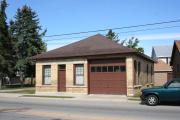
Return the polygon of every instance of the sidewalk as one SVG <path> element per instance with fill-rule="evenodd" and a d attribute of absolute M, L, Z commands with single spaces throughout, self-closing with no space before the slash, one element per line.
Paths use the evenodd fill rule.
<path fill-rule="evenodd" d="M 12 98 L 17 98 L 22 96 L 22 94 L 18 94 L 10 93 L 0 93 L 0 99 L 1 97 Z"/>
<path fill-rule="evenodd" d="M 26 94 L 10 93 L 0 93 L 0 97 L 13 98 L 30 98 L 39 99 L 37 98 L 46 99 L 57 99 L 70 100 L 85 101 L 102 101 L 106 102 L 110 101 L 115 102 L 125 102 L 129 101 L 127 96 L 123 95 L 90 95 L 74 94 L 56 94 L 52 95 L 44 94 Z M 56 98 L 52 98 L 49 96 L 53 96 L 58 97 Z M 63 98 L 64 97 L 73 97 L 71 98 Z M 46 97 L 40 97 L 42 96 L 48 96 Z M 63 97 L 62 98 L 58 98 L 59 97 Z M 29 95 L 31 96 L 28 96 Z"/>

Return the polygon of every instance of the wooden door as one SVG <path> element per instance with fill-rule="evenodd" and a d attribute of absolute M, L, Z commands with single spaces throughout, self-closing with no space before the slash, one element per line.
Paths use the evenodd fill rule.
<path fill-rule="evenodd" d="M 58 91 L 61 92 L 65 92 L 66 90 L 66 66 L 64 65 L 59 65 L 58 68 Z"/>

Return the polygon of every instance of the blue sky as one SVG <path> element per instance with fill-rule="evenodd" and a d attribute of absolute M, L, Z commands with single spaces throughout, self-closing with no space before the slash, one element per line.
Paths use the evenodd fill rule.
<path fill-rule="evenodd" d="M 50 35 L 68 33 L 101 29 L 112 28 L 142 24 L 158 22 L 174 20 L 180 19 L 180 13 L 179 15 L 180 7 L 180 0 L 7 0 L 9 5 L 7 11 L 8 21 L 13 18 L 16 12 L 17 8 L 21 7 L 25 4 L 31 6 L 31 8 L 37 12 L 40 20 L 40 23 L 44 29 L 48 29 L 46 35 Z M 146 54 L 150 55 L 151 53 L 152 46 L 159 45 L 173 45 L 174 40 L 180 39 L 180 26 L 180 21 L 179 23 L 175 23 L 160 25 L 145 27 L 136 28 L 119 30 L 115 30 L 116 33 L 119 33 L 120 39 L 127 39 L 133 36 L 138 38 L 140 41 L 140 46 L 144 47 Z M 88 33 L 90 34 L 85 34 L 70 36 L 55 37 L 47 38 L 42 38 L 45 40 L 49 40 L 47 43 L 48 50 L 50 50 L 73 42 L 81 39 L 87 36 L 93 35 L 98 33 Z M 164 28 L 165 27 L 173 27 L 171 28 L 161 29 L 145 31 L 124 33 L 122 32 L 130 31 L 134 31 L 145 29 Z M 107 32 L 98 32 L 104 34 Z"/>

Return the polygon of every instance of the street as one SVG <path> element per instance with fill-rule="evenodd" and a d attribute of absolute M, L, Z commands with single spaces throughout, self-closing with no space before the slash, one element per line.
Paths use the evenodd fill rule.
<path fill-rule="evenodd" d="M 65 99 L 35 98 L 27 98 L 19 97 L 15 98 L 7 97 L 1 97 L 0 100 L 0 120 L 179 120 L 180 116 L 180 106 L 166 105 L 162 105 L 151 107 L 152 106 L 141 105 L 140 102 L 136 101 L 105 101 L 81 100 Z"/>

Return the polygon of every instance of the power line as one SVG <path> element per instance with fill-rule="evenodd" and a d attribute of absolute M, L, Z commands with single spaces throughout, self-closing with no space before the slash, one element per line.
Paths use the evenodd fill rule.
<path fill-rule="evenodd" d="M 55 39 L 43 40 L 47 42 L 48 41 L 63 40 L 66 39 L 73 39 L 77 38 L 90 37 L 88 36 L 81 36 L 77 37 L 71 37 L 59 38 Z"/>
<path fill-rule="evenodd" d="M 172 23 L 180 22 L 180 20 L 170 20 L 172 21 L 168 21 L 160 22 L 152 23 L 137 25 L 129 26 L 121 27 L 113 28 L 112 27 L 112 30 L 123 29 L 134 28 L 138 27 L 142 27 L 149 26 L 158 25 Z M 111 29 L 111 28 L 107 28 L 109 29 L 103 29 L 88 31 L 77 32 L 71 33 L 67 33 L 54 35 L 44 36 L 46 37 L 50 37 L 65 36 L 72 35 L 83 34 L 88 33 L 101 32 L 106 31 L 110 29 Z"/>
<path fill-rule="evenodd" d="M 162 29 L 175 28 L 180 27 L 180 26 L 170 26 L 166 27 L 162 27 L 152 28 L 146 29 L 142 29 L 131 31 L 119 32 L 120 33 L 130 33 L 135 32 L 146 31 L 155 30 Z"/>
<path fill-rule="evenodd" d="M 169 26 L 167 27 L 162 27 L 152 28 L 146 29 L 142 29 L 131 31 L 118 32 L 118 34 L 129 33 L 137 32 L 144 31 L 156 30 L 160 29 L 164 29 L 175 28 L 180 27 L 180 26 Z M 57 39 L 59 38 L 55 39 L 44 40 L 45 42 L 52 41 L 60 40 L 71 39 L 79 38 L 90 37 L 88 36 L 81 36 L 77 37 L 71 37 L 61 38 Z"/>

